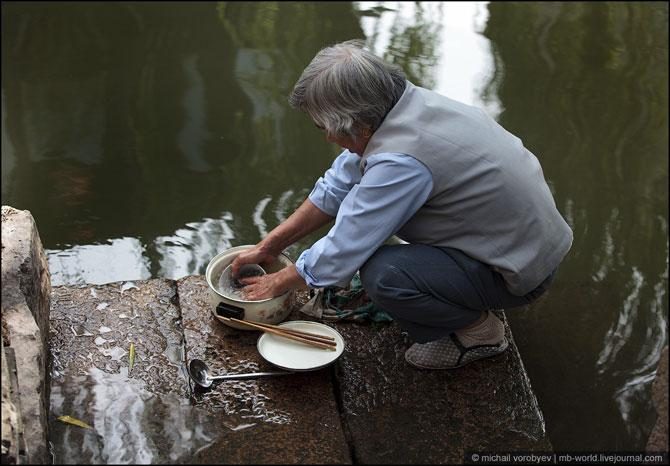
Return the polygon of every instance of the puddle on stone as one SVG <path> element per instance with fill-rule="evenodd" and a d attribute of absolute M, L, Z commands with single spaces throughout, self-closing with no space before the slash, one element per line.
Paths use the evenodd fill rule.
<path fill-rule="evenodd" d="M 291 415 L 280 409 L 284 406 L 270 395 L 268 379 L 217 382 L 211 389 L 201 393 L 189 388 L 183 333 L 174 330 L 180 326 L 180 314 L 173 308 L 151 302 L 145 305 L 142 301 L 117 303 L 108 298 L 108 292 L 96 291 L 96 301 L 89 307 L 94 313 L 77 313 L 60 306 L 56 312 L 52 312 L 53 322 L 50 334 L 51 366 L 51 402 L 49 436 L 55 464 L 133 464 L 188 463 L 197 453 L 232 435 L 243 435 L 265 423 L 284 424 L 291 422 Z M 203 332 L 197 352 L 215 351 L 214 357 L 204 357 L 217 373 L 257 372 L 261 369 L 257 362 L 241 360 L 235 352 L 220 348 L 219 341 L 209 341 L 212 337 L 211 332 Z M 68 415 L 92 425 L 94 429 L 82 429 L 56 420 L 60 415 Z M 136 352 L 132 373 L 128 376 L 129 344 L 134 343 Z M 129 281 L 122 286 L 115 285 L 114 292 L 137 293 Z M 95 311 L 96 307 L 105 302 L 111 305 Z"/>
<path fill-rule="evenodd" d="M 78 330 L 76 329 L 74 325 L 73 324 L 70 328 L 72 332 L 75 337 L 88 336 L 94 336 L 94 334 L 90 332 L 82 325 L 78 325 Z"/>
<path fill-rule="evenodd" d="M 110 348 L 104 348 L 100 350 L 102 354 L 111 358 L 111 361 L 119 361 L 127 354 L 126 350 L 118 346 L 114 346 Z"/>
<path fill-rule="evenodd" d="M 268 383 L 268 379 L 249 379 L 245 380 L 232 380 L 216 381 L 211 388 L 207 389 L 196 388 L 193 397 L 197 404 L 207 408 L 210 413 L 218 412 L 218 416 L 225 415 L 230 419 L 238 418 L 235 426 L 228 423 L 227 427 L 233 430 L 239 430 L 253 426 L 257 423 L 288 424 L 292 422 L 290 413 L 280 410 L 271 408 L 272 401 L 263 391 L 264 384 Z M 234 361 L 228 361 L 228 365 L 225 370 L 210 368 L 213 375 L 222 375 L 228 373 L 247 373 L 260 371 L 258 364 L 252 361 L 235 359 Z"/>
<path fill-rule="evenodd" d="M 128 282 L 126 282 L 121 286 L 120 291 L 122 295 L 124 293 L 122 292 L 132 289 L 139 289 L 135 284 L 134 282 L 130 281 Z"/>
<path fill-rule="evenodd" d="M 174 393 L 156 394 L 141 380 L 129 376 L 126 366 L 113 374 L 113 367 L 106 367 L 106 371 L 93 367 L 78 375 L 66 375 L 57 371 L 52 373 L 50 435 L 54 464 L 141 464 L 186 463 L 200 450 L 215 444 L 220 437 L 253 428 L 261 423 L 286 424 L 292 421 L 289 413 L 271 408 L 272 402 L 263 391 L 263 380 L 226 381 L 218 382 L 210 389 L 201 392 L 195 391 L 191 399 Z M 57 416 L 68 415 L 92 425 L 94 429 L 83 429 L 57 421 Z M 240 361 L 230 366 L 230 372 L 249 372 L 258 370 L 258 365 L 251 361 Z M 148 378 L 165 376 L 159 371 Z M 60 361 L 54 359 L 55 367 Z"/>
<path fill-rule="evenodd" d="M 51 399 L 50 439 L 54 456 L 54 464 L 144 464 L 186 462 L 197 450 L 213 443 L 223 432 L 226 427 L 205 411 L 191 405 L 188 400 L 174 395 L 155 395 L 146 390 L 141 381 L 127 377 L 127 369 L 123 368 L 120 373 L 111 374 L 92 367 L 86 376 L 74 376 L 55 381 L 52 386 Z M 69 415 L 90 424 L 93 429 L 83 429 L 55 420 L 59 415 Z M 231 425 L 228 429 L 240 426 Z"/>
<path fill-rule="evenodd" d="M 235 427 L 227 426 L 234 430 L 240 429 L 243 425 L 250 423 L 254 425 L 259 422 L 277 424 L 288 424 L 293 422 L 289 412 L 268 408 L 272 400 L 263 393 L 257 381 L 251 380 L 247 381 L 225 381 L 217 382 L 218 386 L 207 393 L 193 395 L 202 402 L 210 412 L 219 412 L 228 416 L 239 417 L 240 423 Z M 245 428 L 251 426 L 247 424 Z"/>

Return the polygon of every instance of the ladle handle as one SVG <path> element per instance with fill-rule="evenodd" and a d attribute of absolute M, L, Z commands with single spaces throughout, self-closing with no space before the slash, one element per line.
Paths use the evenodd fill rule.
<path fill-rule="evenodd" d="M 292 374 L 292 372 L 284 371 L 282 372 L 263 372 L 240 374 L 229 374 L 217 376 L 207 376 L 207 380 L 223 380 L 246 379 L 267 376 L 276 376 Z"/>

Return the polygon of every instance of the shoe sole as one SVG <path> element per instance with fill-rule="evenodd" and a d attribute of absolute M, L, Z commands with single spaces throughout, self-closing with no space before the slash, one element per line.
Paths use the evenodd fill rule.
<path fill-rule="evenodd" d="M 408 364 L 414 367 L 422 369 L 435 370 L 448 370 L 457 369 L 465 366 L 471 363 L 481 360 L 494 358 L 503 354 L 509 349 L 509 344 L 507 344 L 504 349 L 498 353 L 488 356 L 483 356 L 478 358 L 459 365 L 446 367 L 434 367 L 424 366 L 418 363 L 415 363 L 408 360 L 405 354 L 405 359 Z"/>

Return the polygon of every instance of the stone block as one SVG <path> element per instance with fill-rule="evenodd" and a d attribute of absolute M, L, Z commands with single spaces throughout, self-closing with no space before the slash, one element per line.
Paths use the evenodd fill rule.
<path fill-rule="evenodd" d="M 333 389 L 333 365 L 322 369 L 276 377 L 215 382 L 212 387 L 204 390 L 194 387 L 193 402 L 212 415 L 222 429 L 212 444 L 196 453 L 192 461 L 196 463 L 243 464 L 352 464 L 342 428 L 336 395 Z M 178 280 L 178 293 L 182 314 L 188 361 L 194 358 L 205 360 L 213 374 L 271 371 L 280 370 L 263 359 L 255 347 L 261 332 L 240 330 L 229 327 L 214 318 L 207 298 L 208 286 L 203 276 L 193 276 Z"/>
<path fill-rule="evenodd" d="M 194 358 L 205 360 L 213 375 L 278 370 L 260 356 L 256 346 L 260 332 L 234 329 L 213 318 L 205 277 L 192 276 L 177 280 L 154 280 L 81 287 L 55 287 L 52 296 L 52 354 L 54 358 L 52 416 L 69 415 L 93 425 L 89 430 L 53 421 L 52 427 L 56 463 L 318 464 L 439 464 L 468 462 L 468 453 L 523 451 L 549 452 L 552 448 L 545 434 L 544 421 L 505 319 L 510 350 L 494 358 L 475 362 L 454 371 L 420 371 L 406 364 L 403 353 L 411 343 L 396 324 L 325 322 L 344 335 L 346 346 L 342 357 L 326 368 L 276 377 L 215 382 L 208 390 L 197 387 L 188 378 L 187 363 Z M 138 347 L 136 365 L 129 376 L 127 346 L 133 340 Z M 294 310 L 288 320 L 316 320 Z"/>
<path fill-rule="evenodd" d="M 23 445 L 23 431 L 20 412 L 20 401 L 18 391 L 16 372 L 16 367 L 13 349 L 9 348 L 5 349 L 3 342 L 2 347 L 2 460 L 2 464 L 18 464 L 22 463 L 21 458 L 25 453 L 25 445 Z"/>
<path fill-rule="evenodd" d="M 47 414 L 49 405 L 48 348 L 50 297 L 51 287 L 47 261 L 34 220 L 29 211 L 21 211 L 8 206 L 2 206 L 2 309 L 3 339 L 13 350 L 17 367 L 16 382 L 19 392 L 21 417 L 26 448 L 26 460 L 31 463 L 45 463 L 51 461 L 47 446 L 48 430 Z"/>
<path fill-rule="evenodd" d="M 146 281 L 113 283 L 78 287 L 53 287 L 51 320 L 52 388 L 51 413 L 51 441 L 54 447 L 55 462 L 59 464 L 136 464 L 185 462 L 183 455 L 190 455 L 193 449 L 198 413 L 193 413 L 188 406 L 189 389 L 186 375 L 183 369 L 184 355 L 183 337 L 175 285 L 172 280 L 155 279 Z M 88 423 L 92 428 L 85 429 L 58 421 L 58 416 L 69 416 Z M 130 358 L 131 343 L 135 354 L 132 369 Z"/>
<path fill-rule="evenodd" d="M 403 353 L 412 343 L 395 322 L 388 324 L 340 322 L 334 325 L 345 336 L 347 348 L 337 367 L 337 390 L 342 396 L 342 414 L 349 441 L 355 454 L 354 462 L 364 464 L 460 464 L 470 461 L 468 453 L 526 451 L 550 452 L 552 447 L 545 433 L 544 421 L 508 326 L 505 320 L 506 332 L 511 344 L 507 352 L 493 358 L 476 361 L 459 369 L 439 371 L 418 370 L 405 362 Z"/>

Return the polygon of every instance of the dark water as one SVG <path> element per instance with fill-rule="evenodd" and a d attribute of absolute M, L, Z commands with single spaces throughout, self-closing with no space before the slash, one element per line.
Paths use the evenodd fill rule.
<path fill-rule="evenodd" d="M 301 71 L 321 47 L 349 38 L 366 38 L 374 50 L 404 67 L 411 80 L 487 110 L 505 127 L 518 135 L 540 160 L 558 206 L 574 230 L 575 242 L 550 293 L 530 310 L 507 312 L 546 420 L 548 432 L 556 450 L 643 450 L 655 418 L 649 392 L 660 350 L 668 341 L 668 3 L 506 3 L 186 2 L 180 3 L 2 2 L 2 204 L 32 211 L 48 254 L 53 284 L 93 283 L 202 274 L 212 256 L 232 246 L 255 243 L 297 207 L 338 152 L 304 116 L 288 108 L 286 97 Z M 320 236 L 316 233 L 288 250 L 294 258 Z"/>

